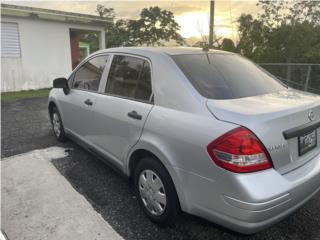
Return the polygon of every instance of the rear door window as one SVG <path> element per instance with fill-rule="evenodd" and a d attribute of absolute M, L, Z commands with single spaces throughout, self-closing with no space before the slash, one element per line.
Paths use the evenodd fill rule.
<path fill-rule="evenodd" d="M 109 94 L 136 100 L 149 101 L 152 92 L 151 87 L 151 73 L 150 66 L 149 62 L 143 59 L 135 57 L 122 55 L 115 55 L 111 65 L 106 87 L 105 92 Z"/>
<path fill-rule="evenodd" d="M 229 99 L 246 97 L 264 94 L 278 91 L 286 89 L 286 87 L 270 74 L 270 75 L 262 70 L 250 61 L 236 54 L 212 53 L 204 54 L 174 55 L 172 57 L 176 63 L 198 92 L 206 98 L 215 99 Z"/>

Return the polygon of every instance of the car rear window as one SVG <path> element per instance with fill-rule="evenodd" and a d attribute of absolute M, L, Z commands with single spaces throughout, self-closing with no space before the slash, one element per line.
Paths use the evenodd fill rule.
<path fill-rule="evenodd" d="M 235 54 L 221 53 L 204 53 L 202 54 L 195 54 L 175 55 L 171 56 L 178 66 L 196 89 L 202 96 L 212 99 L 230 99 L 247 97 L 280 91 L 287 88 L 273 76 L 269 74 L 252 62 L 243 57 Z"/>

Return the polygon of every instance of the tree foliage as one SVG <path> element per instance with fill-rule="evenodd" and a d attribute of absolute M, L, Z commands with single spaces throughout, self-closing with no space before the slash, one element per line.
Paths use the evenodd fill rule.
<path fill-rule="evenodd" d="M 166 10 L 162 10 L 158 7 L 151 7 L 149 8 L 145 8 L 141 11 L 140 15 L 140 19 L 136 20 L 129 20 L 128 25 L 135 42 L 139 45 L 161 45 L 161 41 L 167 41 L 174 40 L 181 45 L 183 43 L 183 39 L 178 32 L 180 30 L 180 26 L 178 24 L 174 19 L 174 16 L 172 12 Z"/>
<path fill-rule="evenodd" d="M 163 42 L 174 41 L 179 45 L 183 44 L 184 40 L 178 32 L 181 28 L 175 20 L 172 12 L 160 8 L 156 6 L 142 9 L 139 19 L 133 20 L 120 19 L 115 22 L 115 14 L 113 8 L 107 8 L 99 4 L 97 6 L 97 11 L 100 17 L 107 18 L 112 20 L 112 24 L 107 26 L 106 37 L 106 47 L 132 46 L 147 45 L 147 46 L 162 45 Z"/>
<path fill-rule="evenodd" d="M 220 48 L 221 49 L 225 51 L 235 52 L 236 50 L 236 48 L 234 42 L 233 43 L 232 39 L 226 38 L 225 37 L 222 41 Z"/>
<path fill-rule="evenodd" d="M 109 19 L 113 21 L 116 15 L 115 16 L 115 12 L 113 8 L 107 8 L 100 4 L 99 3 L 96 7 L 96 11 L 99 15 L 101 18 L 105 18 Z"/>
<path fill-rule="evenodd" d="M 278 27 L 282 25 L 289 25 L 295 23 L 300 23 L 307 22 L 313 24 L 320 24 L 320 5 L 318 1 L 302 0 L 304 1 L 290 1 L 286 0 L 280 1 L 260 0 L 256 5 L 261 6 L 264 11 L 265 12 L 259 15 L 259 19 L 265 23 L 269 27 Z"/>
<path fill-rule="evenodd" d="M 248 14 L 243 14 L 239 17 L 238 21 L 239 25 L 238 32 L 239 30 L 239 39 L 240 39 L 237 47 L 241 54 L 245 55 L 247 57 L 252 59 L 257 58 L 261 55 L 265 45 L 266 41 L 266 33 L 267 29 L 266 28 L 262 22 L 256 19 L 253 19 L 252 15 Z"/>
<path fill-rule="evenodd" d="M 133 46 L 134 44 L 135 43 L 131 41 L 131 35 L 129 30 L 127 26 L 129 21 L 121 19 L 117 21 L 114 24 L 108 28 L 106 32 L 106 46 L 107 48 L 123 46 Z"/>
<path fill-rule="evenodd" d="M 257 19 L 253 19 L 252 15 L 244 14 L 238 18 L 239 30 L 239 43 L 236 49 L 246 56 L 258 62 L 319 62 L 320 56 L 320 4 L 315 1 L 268 1 L 260 0 L 258 4 L 263 9 L 263 13 L 259 15 Z"/>

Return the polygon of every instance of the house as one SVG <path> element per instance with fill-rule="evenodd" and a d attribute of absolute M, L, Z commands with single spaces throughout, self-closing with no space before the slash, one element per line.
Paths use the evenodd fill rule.
<path fill-rule="evenodd" d="M 109 21 L 98 16 L 37 8 L 11 5 L 7 4 L 1 4 L 1 92 L 16 91 L 33 89 L 48 88 L 52 86 L 52 79 L 59 77 L 68 77 L 72 70 L 79 62 L 84 55 L 92 48 L 88 45 L 81 43 L 83 37 L 89 34 L 93 34 L 97 39 L 99 49 L 105 48 L 105 28 Z"/>

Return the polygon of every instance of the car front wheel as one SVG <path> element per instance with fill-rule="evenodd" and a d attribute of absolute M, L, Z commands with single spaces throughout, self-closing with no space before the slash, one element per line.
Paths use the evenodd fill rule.
<path fill-rule="evenodd" d="M 51 119 L 52 127 L 54 134 L 57 139 L 57 140 L 62 142 L 66 140 L 66 138 L 62 122 L 59 112 L 56 107 L 52 109 L 51 115 Z"/>

